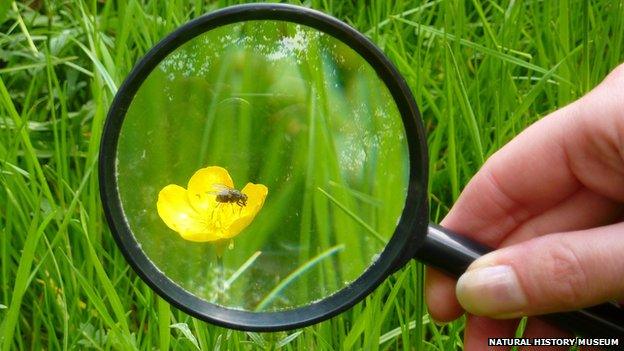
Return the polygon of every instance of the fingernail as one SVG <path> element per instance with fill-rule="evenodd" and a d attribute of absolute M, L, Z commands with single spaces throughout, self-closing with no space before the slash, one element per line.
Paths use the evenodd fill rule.
<path fill-rule="evenodd" d="M 480 268 L 467 271 L 459 278 L 456 287 L 456 296 L 461 305 L 468 311 L 476 315 L 503 318 L 513 318 L 521 315 L 523 310 L 527 304 L 527 299 L 523 291 L 520 286 L 517 276 L 512 267 L 504 265 L 493 266 Z"/>

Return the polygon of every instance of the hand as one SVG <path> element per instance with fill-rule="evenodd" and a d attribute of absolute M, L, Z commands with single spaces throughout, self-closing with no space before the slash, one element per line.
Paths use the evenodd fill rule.
<path fill-rule="evenodd" d="M 457 318 L 463 313 L 462 308 L 469 312 L 465 340 L 466 351 L 486 349 L 487 337 L 513 337 L 518 317 L 578 309 L 608 301 L 624 299 L 624 121 L 624 65 L 620 65 L 599 85 L 584 97 L 536 122 L 491 157 L 469 183 L 441 225 L 491 246 L 502 248 L 477 259 L 457 282 L 434 269 L 427 269 L 426 298 L 431 316 L 437 321 L 449 321 Z M 567 333 L 532 317 L 528 323 L 524 337 L 564 337 Z"/>

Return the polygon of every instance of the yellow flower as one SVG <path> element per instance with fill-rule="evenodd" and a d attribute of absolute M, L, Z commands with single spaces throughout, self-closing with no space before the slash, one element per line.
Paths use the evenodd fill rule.
<path fill-rule="evenodd" d="M 227 170 L 221 167 L 211 166 L 199 170 L 190 178 L 187 189 L 174 184 L 167 185 L 159 193 L 157 204 L 158 214 L 168 227 L 180 234 L 181 237 L 189 241 L 204 242 L 233 238 L 249 225 L 263 206 L 268 190 L 265 185 L 248 183 L 240 192 L 247 196 L 246 204 L 242 206 L 234 202 L 226 202 L 218 201 L 215 186 L 220 187 L 224 186 L 234 189 L 234 184 Z"/>

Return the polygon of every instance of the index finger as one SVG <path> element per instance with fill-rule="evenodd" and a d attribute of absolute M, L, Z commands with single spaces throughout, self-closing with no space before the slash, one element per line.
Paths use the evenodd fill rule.
<path fill-rule="evenodd" d="M 624 135 L 624 79 L 624 66 L 620 66 L 605 81 L 584 97 L 534 123 L 491 157 L 468 184 L 447 216 L 442 222 L 444 226 L 496 248 L 507 236 L 523 223 L 571 197 L 581 189 L 587 188 L 594 192 L 619 201 L 624 201 L 624 186 L 621 180 L 624 173 L 624 163 L 620 154 L 622 147 L 620 141 Z"/>

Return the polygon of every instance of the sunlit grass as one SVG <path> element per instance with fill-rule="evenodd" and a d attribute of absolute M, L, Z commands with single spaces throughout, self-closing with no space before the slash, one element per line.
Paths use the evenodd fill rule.
<path fill-rule="evenodd" d="M 422 299 L 423 267 L 414 261 L 391 277 L 363 302 L 331 320 L 298 331 L 260 334 L 232 331 L 206 324 L 176 310 L 160 299 L 133 273 L 113 241 L 101 211 L 96 163 L 103 122 L 116 89 L 140 57 L 168 33 L 185 21 L 235 1 L 205 4 L 201 1 L 127 1 L 57 1 L 0 3 L 0 243 L 0 343 L 2 350 L 27 349 L 196 349 L 209 350 L 286 349 L 448 350 L 461 348 L 462 320 L 442 327 L 431 323 Z M 584 94 L 624 58 L 624 7 L 621 1 L 441 1 L 354 1 L 310 0 L 305 5 L 330 13 L 365 33 L 384 50 L 406 78 L 418 102 L 428 135 L 432 221 L 441 219 L 463 187 L 485 159 L 534 120 Z M 323 189 L 334 195 L 334 189 L 360 201 L 366 201 L 339 183 Z M 275 199 L 276 206 L 287 206 L 289 196 L 286 189 L 283 197 Z M 351 205 L 338 196 L 336 200 L 348 209 Z M 368 203 L 393 201 L 376 197 Z M 266 147 L 278 150 L 280 143 L 274 142 Z M 311 191 L 309 207 L 315 204 Z M 276 167 L 269 162 L 267 173 Z M 318 197 L 331 202 L 317 190 Z"/>

